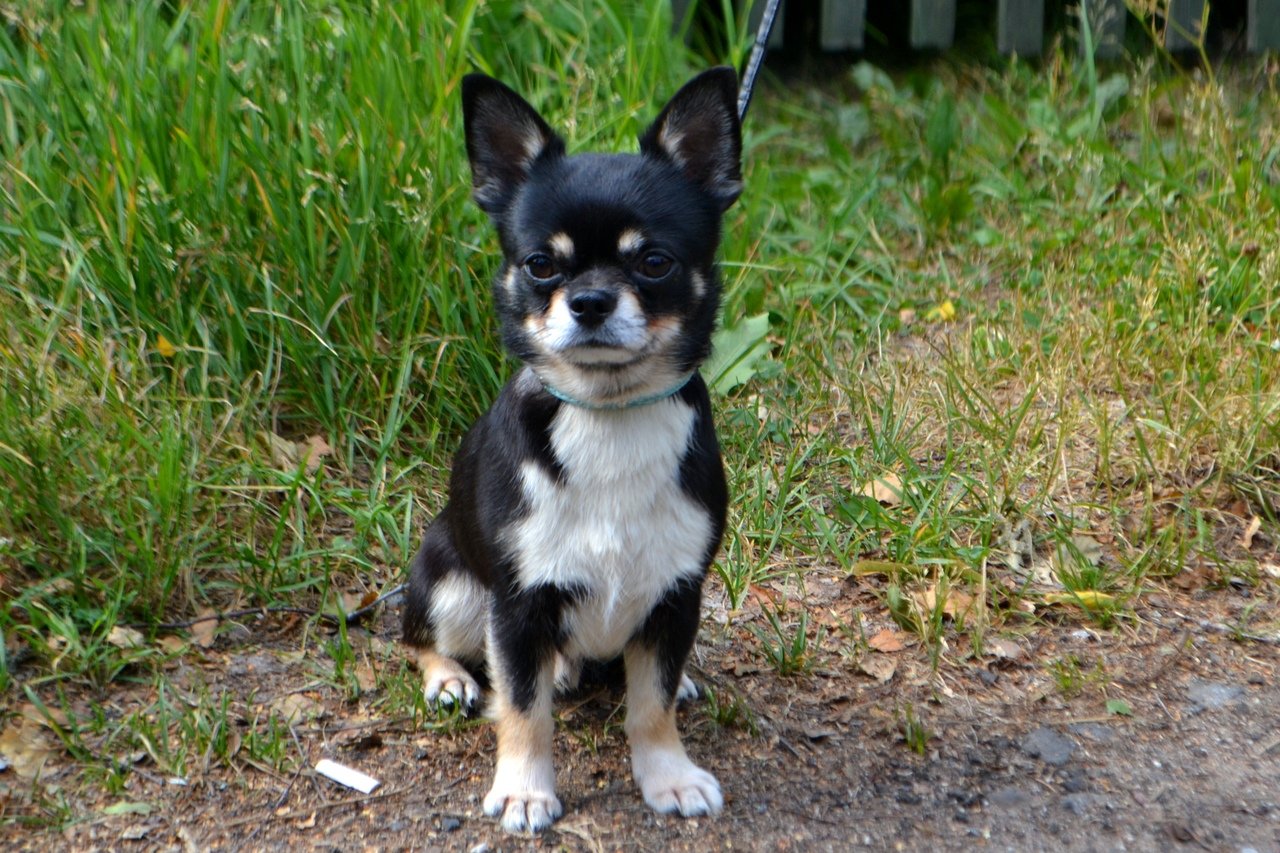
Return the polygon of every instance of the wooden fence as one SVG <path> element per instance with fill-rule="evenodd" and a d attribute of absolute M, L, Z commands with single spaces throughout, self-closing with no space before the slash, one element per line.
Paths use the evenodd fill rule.
<path fill-rule="evenodd" d="M 820 0 L 820 46 L 827 51 L 862 50 L 868 2 L 910 3 L 909 44 L 916 49 L 947 49 L 954 41 L 957 0 Z M 996 7 L 997 47 L 1005 55 L 1038 56 L 1043 50 L 1045 39 L 1045 0 L 992 0 Z M 1095 55 L 1106 59 L 1122 52 L 1125 29 L 1131 14 L 1123 0 L 1067 0 L 1071 13 L 1089 21 Z M 1162 15 L 1165 46 L 1170 51 L 1192 50 L 1201 42 L 1211 0 L 1163 0 L 1159 5 Z M 1246 48 L 1252 52 L 1280 51 L 1280 0 L 1247 0 Z M 779 48 L 785 40 L 784 12 L 780 12 L 770 45 Z M 764 6 L 763 0 L 755 0 L 750 23 L 754 29 Z M 691 0 L 673 0 L 678 19 L 685 11 Z"/>

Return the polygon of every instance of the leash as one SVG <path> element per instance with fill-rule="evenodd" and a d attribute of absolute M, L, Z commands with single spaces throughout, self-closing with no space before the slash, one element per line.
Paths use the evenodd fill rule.
<path fill-rule="evenodd" d="M 742 76 L 738 100 L 738 116 L 740 123 L 744 120 L 750 103 L 755 82 L 766 52 L 768 42 L 774 26 L 781 0 L 768 0 L 758 27 L 755 41 L 745 69 Z"/>

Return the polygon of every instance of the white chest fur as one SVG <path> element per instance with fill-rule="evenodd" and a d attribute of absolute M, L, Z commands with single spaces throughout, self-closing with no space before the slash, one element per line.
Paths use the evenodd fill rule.
<path fill-rule="evenodd" d="M 551 443 L 563 473 L 558 482 L 533 462 L 521 469 L 522 489 L 531 511 L 509 531 L 517 555 L 518 579 L 525 588 L 549 583 L 586 592 L 565 617 L 569 657 L 607 658 L 616 655 L 659 600 L 679 578 L 699 574 L 713 525 L 707 511 L 681 492 L 678 466 L 688 447 L 695 417 L 695 410 L 676 398 L 635 409 L 619 411 L 591 411 L 567 405 L 560 408 L 551 425 Z"/>

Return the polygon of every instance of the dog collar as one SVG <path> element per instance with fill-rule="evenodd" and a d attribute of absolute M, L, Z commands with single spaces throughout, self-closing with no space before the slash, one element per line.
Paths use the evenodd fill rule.
<path fill-rule="evenodd" d="M 682 377 L 670 387 L 662 391 L 622 402 L 612 403 L 599 403 L 582 400 L 566 393 L 544 382 L 543 387 L 550 394 L 562 402 L 580 408 L 593 411 L 617 411 L 637 408 L 647 406 L 669 398 L 675 395 L 685 388 L 694 376 L 694 371 Z"/>

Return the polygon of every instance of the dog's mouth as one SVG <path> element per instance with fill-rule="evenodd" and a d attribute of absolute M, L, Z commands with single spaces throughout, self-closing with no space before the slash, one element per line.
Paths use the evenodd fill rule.
<path fill-rule="evenodd" d="M 589 368 L 617 369 L 637 365 L 649 357 L 646 349 L 637 350 L 617 344 L 597 341 L 585 342 L 561 349 L 559 354 L 564 361 L 576 367 Z"/>

